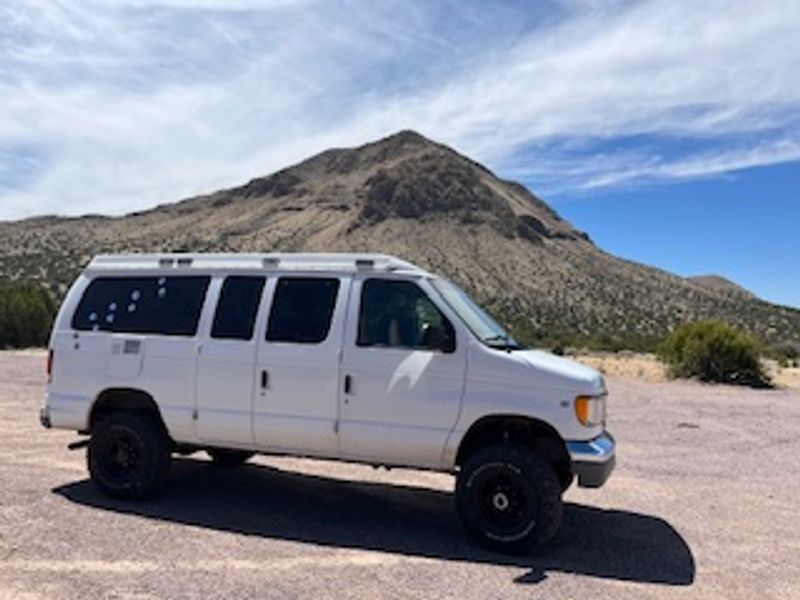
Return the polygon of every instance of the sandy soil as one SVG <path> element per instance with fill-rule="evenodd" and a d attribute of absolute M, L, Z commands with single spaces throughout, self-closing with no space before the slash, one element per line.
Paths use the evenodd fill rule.
<path fill-rule="evenodd" d="M 73 433 L 40 429 L 36 413 L 43 396 L 43 355 L 0 353 L 0 419 L 5 428 L 0 456 L 0 598 L 371 598 L 639 598 L 779 599 L 800 597 L 800 526 L 795 515 L 800 489 L 800 392 L 791 390 L 757 391 L 710 386 L 689 382 L 656 382 L 609 374 L 610 427 L 620 443 L 618 469 L 602 490 L 570 489 L 566 494 L 565 524 L 553 544 L 534 557 L 508 557 L 478 550 L 466 537 L 452 511 L 450 476 L 399 470 L 385 472 L 359 466 L 292 459 L 258 458 L 252 464 L 229 470 L 214 468 L 200 456 L 176 461 L 170 488 L 163 497 L 143 504 L 106 499 L 86 479 L 84 451 L 67 451 L 66 444 L 76 439 Z"/>
<path fill-rule="evenodd" d="M 776 386 L 796 389 L 800 389 L 800 367 L 782 368 L 772 365 L 772 372 L 773 380 Z"/>

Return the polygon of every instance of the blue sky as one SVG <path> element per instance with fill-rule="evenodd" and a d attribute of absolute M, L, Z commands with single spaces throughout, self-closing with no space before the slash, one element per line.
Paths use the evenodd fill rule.
<path fill-rule="evenodd" d="M 264 0 L 5 0 L 0 6 L 0 219 L 10 219 L 44 213 L 123 213 L 235 184 L 293 163 L 325 148 L 359 144 L 410 127 L 482 161 L 501 176 L 522 181 L 610 252 L 684 274 L 720 272 L 771 300 L 800 307 L 800 197 L 800 4 L 795 0 L 748 1 L 712 0 L 556 0 L 536 2 Z"/>
<path fill-rule="evenodd" d="M 561 214 L 579 228 L 589 231 L 593 241 L 606 251 L 682 275 L 715 274 L 723 275 L 770 301 L 800 307 L 800 168 L 796 162 L 757 168 L 719 177 L 649 185 L 625 190 L 605 190 L 592 195 L 591 200 L 569 199 L 553 203 Z"/>

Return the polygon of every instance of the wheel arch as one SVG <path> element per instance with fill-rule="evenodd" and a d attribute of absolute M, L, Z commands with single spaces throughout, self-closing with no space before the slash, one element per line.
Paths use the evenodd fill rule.
<path fill-rule="evenodd" d="M 511 414 L 496 414 L 483 416 L 471 425 L 460 441 L 456 453 L 455 462 L 456 466 L 461 466 L 471 453 L 478 449 L 495 443 L 512 442 L 527 446 L 552 465 L 564 489 L 571 483 L 573 476 L 570 457 L 564 440 L 552 425 L 533 417 Z"/>
<path fill-rule="evenodd" d="M 158 405 L 152 395 L 143 390 L 135 388 L 120 387 L 118 388 L 108 388 L 100 392 L 93 403 L 89 414 L 88 429 L 90 433 L 95 425 L 105 417 L 111 414 L 121 412 L 134 412 L 147 415 L 155 419 L 160 425 L 164 433 L 168 433 Z"/>

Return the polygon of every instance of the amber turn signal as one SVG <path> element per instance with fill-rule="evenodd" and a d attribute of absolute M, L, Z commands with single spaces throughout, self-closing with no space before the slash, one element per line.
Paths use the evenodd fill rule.
<path fill-rule="evenodd" d="M 575 413 L 578 420 L 581 424 L 586 425 L 589 419 L 590 408 L 590 404 L 593 399 L 592 397 L 584 396 L 578 396 L 575 400 Z"/>
<path fill-rule="evenodd" d="M 575 398 L 574 406 L 576 418 L 582 425 L 590 427 L 602 424 L 605 419 L 605 395 L 601 396 L 579 396 Z"/>

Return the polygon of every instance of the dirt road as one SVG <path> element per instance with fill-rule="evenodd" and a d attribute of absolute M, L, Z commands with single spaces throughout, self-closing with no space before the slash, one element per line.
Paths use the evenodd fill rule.
<path fill-rule="evenodd" d="M 552 546 L 534 557 L 506 557 L 475 548 L 463 533 L 451 507 L 451 476 L 291 459 L 259 458 L 247 466 L 227 470 L 214 468 L 201 456 L 176 461 L 170 490 L 160 499 L 143 504 L 110 500 L 98 494 L 86 478 L 84 451 L 67 451 L 66 444 L 77 439 L 73 433 L 42 430 L 36 412 L 43 396 L 43 354 L 0 353 L 0 421 L 5 429 L 0 444 L 0 597 L 17 598 L 364 598 L 777 598 L 800 598 L 800 435 L 800 392 L 729 389 L 690 383 L 657 383 L 610 377 L 610 428 L 619 441 L 618 468 L 605 488 L 596 491 L 571 488 L 567 493 L 563 528 Z"/>

